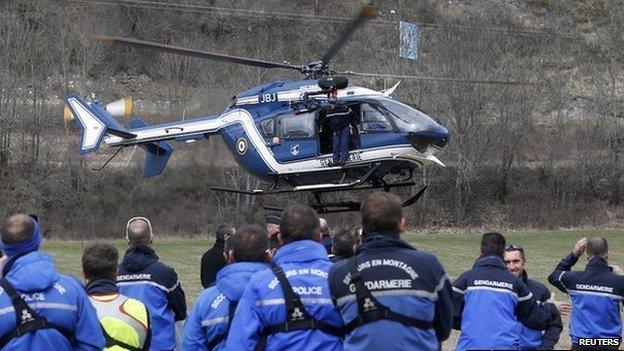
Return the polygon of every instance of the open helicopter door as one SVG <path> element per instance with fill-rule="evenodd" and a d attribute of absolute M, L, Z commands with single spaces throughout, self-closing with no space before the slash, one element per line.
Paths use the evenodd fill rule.
<path fill-rule="evenodd" d="M 275 158 L 278 162 L 287 162 L 294 161 L 316 157 L 318 153 L 318 143 L 316 135 L 316 112 L 296 113 L 291 111 L 284 114 L 279 115 L 273 118 L 273 123 L 275 123 L 276 132 L 276 136 L 270 145 L 273 151 Z"/>

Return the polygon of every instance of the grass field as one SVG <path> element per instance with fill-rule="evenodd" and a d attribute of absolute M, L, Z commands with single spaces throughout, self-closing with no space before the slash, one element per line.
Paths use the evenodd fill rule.
<path fill-rule="evenodd" d="M 530 277 L 544 283 L 553 291 L 554 288 L 547 283 L 546 279 L 559 260 L 570 251 L 576 241 L 583 236 L 604 236 L 609 242 L 611 254 L 610 262 L 624 267 L 624 230 L 571 230 L 567 231 L 531 231 L 506 233 L 508 243 L 517 243 L 525 248 L 528 258 L 527 271 Z M 405 235 L 404 238 L 420 249 L 434 252 L 440 259 L 452 279 L 471 267 L 476 257 L 480 233 L 429 234 Z M 189 308 L 194 302 L 201 289 L 199 274 L 200 255 L 212 245 L 212 240 L 191 239 L 171 240 L 156 241 L 155 249 L 164 262 L 174 267 L 179 276 L 185 291 Z M 57 264 L 59 271 L 80 276 L 81 265 L 80 260 L 83 243 L 75 242 L 50 241 L 43 244 L 43 250 L 52 253 Z M 557 349 L 569 348 L 570 344 L 567 329 L 567 318 L 564 318 L 565 329 L 562 333 Z M 457 333 L 453 332 L 450 340 L 445 343 L 444 350 L 454 349 Z M 127 247 L 123 241 L 113 242 L 120 250 L 120 256 Z M 581 259 L 575 268 L 581 270 L 584 266 L 584 259 Z M 557 292 L 558 299 L 567 299 L 562 293 Z"/>

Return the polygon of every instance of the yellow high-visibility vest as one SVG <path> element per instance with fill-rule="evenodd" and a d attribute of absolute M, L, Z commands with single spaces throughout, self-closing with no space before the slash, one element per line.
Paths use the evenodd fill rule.
<path fill-rule="evenodd" d="M 91 302 L 95 308 L 106 339 L 106 346 L 103 350 L 110 351 L 132 351 L 143 350 L 150 331 L 150 326 L 149 317 L 147 309 L 143 303 L 139 301 L 125 296 L 121 294 L 111 294 L 113 295 L 89 296 Z"/>

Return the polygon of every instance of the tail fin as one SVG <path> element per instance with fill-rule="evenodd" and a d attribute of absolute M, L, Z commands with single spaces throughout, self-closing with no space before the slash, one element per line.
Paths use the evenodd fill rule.
<path fill-rule="evenodd" d="M 97 102 L 88 103 L 75 93 L 71 93 L 63 98 L 63 99 L 75 117 L 81 130 L 81 139 L 79 145 L 79 154 L 86 154 L 95 151 L 100 145 L 103 138 L 106 134 L 110 134 L 125 138 L 133 138 L 137 136 L 129 132 L 111 115 Z"/>
<path fill-rule="evenodd" d="M 143 174 L 143 177 L 146 178 L 158 175 L 162 172 L 166 165 L 170 156 L 173 151 L 173 147 L 168 143 L 164 141 L 157 141 L 140 144 L 146 150 L 146 156 Z M 139 118 L 134 118 L 128 122 L 130 127 L 134 129 L 146 127 L 149 125 Z"/>

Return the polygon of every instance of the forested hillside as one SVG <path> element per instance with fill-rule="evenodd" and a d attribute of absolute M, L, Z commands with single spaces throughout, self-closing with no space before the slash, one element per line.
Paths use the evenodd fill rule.
<path fill-rule="evenodd" d="M 219 137 L 190 145 L 174 144 L 176 150 L 164 174 L 154 179 L 141 179 L 143 151 L 124 150 L 106 169 L 95 171 L 113 152 L 104 147 L 92 156 L 77 156 L 77 127 L 64 121 L 59 97 L 72 91 L 107 102 L 127 96 L 135 100 L 135 113 L 150 123 L 220 113 L 235 93 L 259 83 L 279 79 L 300 79 L 300 75 L 122 47 L 112 47 L 92 39 L 94 33 L 118 35 L 256 58 L 303 63 L 319 58 L 362 4 L 358 1 L 316 0 L 227 1 L 223 0 L 10 0 L 0 2 L 0 217 L 16 211 L 39 213 L 53 237 L 119 236 L 128 217 L 141 214 L 155 219 L 156 229 L 169 234 L 202 235 L 224 221 L 236 224 L 262 220 L 262 205 L 283 205 L 292 200 L 307 201 L 305 194 L 294 198 L 248 198 L 211 192 L 211 184 L 250 188 L 262 185 L 238 169 Z M 355 35 L 333 64 L 338 69 L 474 79 L 532 81 L 532 86 L 508 86 L 422 81 L 402 81 L 394 98 L 414 104 L 444 122 L 452 132 L 452 140 L 441 158 L 447 167 L 430 166 L 422 170 L 422 180 L 431 186 L 423 200 L 407 210 L 410 226 L 422 229 L 446 227 L 543 227 L 612 226 L 624 223 L 624 128 L 624 88 L 622 84 L 624 55 L 624 2 L 617 0 L 584 1 L 524 0 L 441 1 L 379 0 L 379 15 Z M 398 57 L 399 21 L 415 22 L 420 28 L 418 61 Z M 394 85 L 397 80 L 376 78 L 353 78 L 350 83 L 380 89 Z M 331 218 L 336 226 L 352 224 L 354 216 L 336 215 Z"/>

